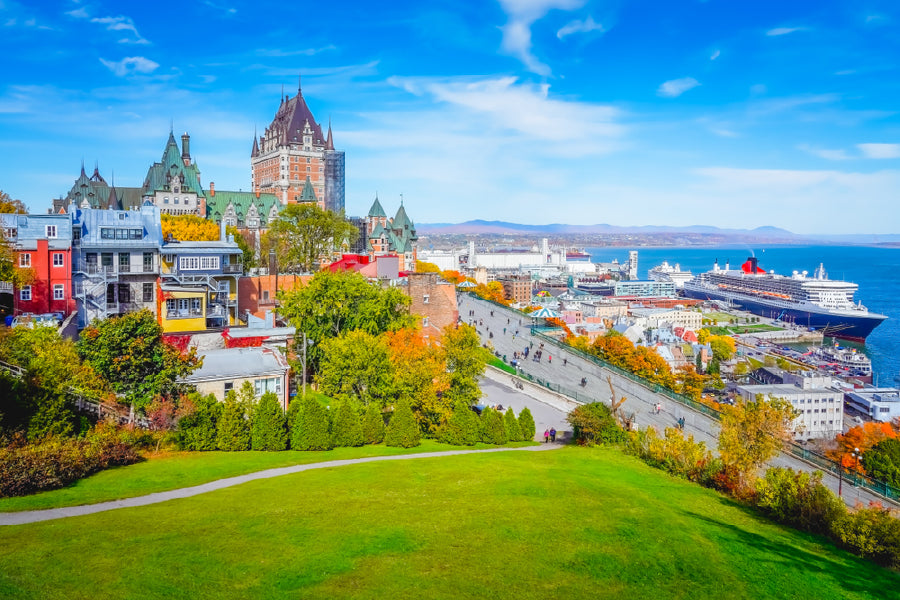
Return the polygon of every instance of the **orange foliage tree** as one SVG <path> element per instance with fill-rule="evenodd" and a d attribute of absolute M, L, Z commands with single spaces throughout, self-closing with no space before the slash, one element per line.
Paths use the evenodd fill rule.
<path fill-rule="evenodd" d="M 466 277 L 456 270 L 445 270 L 440 273 L 442 278 L 451 283 L 457 285 L 461 283 L 466 280 Z"/>
<path fill-rule="evenodd" d="M 858 449 L 858 454 L 861 455 L 883 440 L 897 437 L 898 433 L 897 427 L 891 423 L 867 422 L 860 426 L 853 427 L 844 434 L 836 436 L 837 448 L 827 451 L 827 457 L 839 462 L 846 468 L 865 474 L 865 469 L 859 460 L 851 456 Z"/>
<path fill-rule="evenodd" d="M 546 318 L 546 322 L 549 326 L 563 329 L 566 334 L 566 340 L 568 341 L 574 338 L 574 334 L 568 326 L 566 322 L 559 318 L 555 317 Z"/>
<path fill-rule="evenodd" d="M 161 218 L 162 222 L 162 233 L 164 240 L 170 236 L 179 241 L 215 241 L 219 239 L 220 233 L 219 226 L 214 222 L 195 215 L 174 215 L 162 214 Z"/>
<path fill-rule="evenodd" d="M 482 284 L 478 284 L 474 290 L 475 294 L 481 297 L 494 302 L 506 305 L 511 304 L 505 297 L 502 284 L 499 282 L 493 281 L 495 282 L 490 282 L 486 285 Z"/>
<path fill-rule="evenodd" d="M 444 400 L 443 393 L 449 385 L 445 359 L 441 348 L 427 344 L 419 329 L 404 328 L 383 334 L 387 344 L 389 360 L 392 366 L 392 392 L 395 397 L 410 404 L 422 429 L 429 434 L 435 434 L 437 430 L 449 417 L 453 408 L 449 400 Z"/>

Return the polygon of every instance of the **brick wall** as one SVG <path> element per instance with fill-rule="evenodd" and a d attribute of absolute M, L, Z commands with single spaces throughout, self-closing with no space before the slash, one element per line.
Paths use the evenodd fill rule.
<path fill-rule="evenodd" d="M 455 286 L 446 282 L 435 273 L 409 273 L 407 291 L 412 301 L 410 308 L 411 313 L 423 317 L 423 335 L 432 338 L 440 336 L 440 330 L 449 325 L 456 323 L 459 315 Z"/>

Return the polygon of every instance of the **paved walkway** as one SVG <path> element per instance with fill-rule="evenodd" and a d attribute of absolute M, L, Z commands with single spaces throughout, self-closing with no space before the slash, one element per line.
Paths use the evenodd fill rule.
<path fill-rule="evenodd" d="M 460 450 L 336 460 L 277 468 L 222 479 L 195 486 L 150 494 L 142 496 L 87 505 L 40 510 L 5 513 L 0 513 L 0 526 L 25 524 L 104 512 L 121 508 L 139 507 L 171 500 L 190 497 L 243 484 L 251 481 L 272 478 L 311 470 L 338 467 L 373 462 L 441 457 L 445 456 L 514 451 L 542 451 L 560 448 L 561 444 L 543 444 L 539 446 L 531 446 L 519 448 L 496 448 L 477 450 Z"/>

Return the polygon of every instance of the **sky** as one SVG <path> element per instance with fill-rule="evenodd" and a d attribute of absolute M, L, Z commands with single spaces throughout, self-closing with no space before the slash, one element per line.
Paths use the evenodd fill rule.
<path fill-rule="evenodd" d="M 377 194 L 389 214 L 399 206 L 401 194 L 410 217 L 418 223 L 453 223 L 476 219 L 529 223 L 753 227 L 773 225 L 799 233 L 900 233 L 900 4 L 894 0 L 608 0 L 526 0 L 351 2 L 188 0 L 172 4 L 93 1 L 0 2 L 0 188 L 40 213 L 71 188 L 83 162 L 120 186 L 140 186 L 150 164 L 160 159 L 170 129 L 191 134 L 191 149 L 206 186 L 212 181 L 218 189 L 249 189 L 251 139 L 271 122 L 283 92 L 294 96 L 301 76 L 304 97 L 320 124 L 332 122 L 336 147 L 346 152 L 346 213 L 364 215 Z"/>

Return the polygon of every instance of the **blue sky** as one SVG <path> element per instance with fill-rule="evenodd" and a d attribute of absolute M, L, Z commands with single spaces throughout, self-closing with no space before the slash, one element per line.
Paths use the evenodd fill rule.
<path fill-rule="evenodd" d="M 205 185 L 214 180 L 217 189 L 249 189 L 249 156 L 254 128 L 264 129 L 276 112 L 282 87 L 293 96 L 301 72 L 304 96 L 320 123 L 332 119 L 336 146 L 347 153 L 347 212 L 363 215 L 377 192 L 389 213 L 403 195 L 409 214 L 416 222 L 456 222 L 481 218 L 521 222 L 638 225 L 780 226 L 801 233 L 900 233 L 900 8 L 896 1 L 672 0 L 649 1 L 525 0 L 372 3 L 352 2 L 185 1 L 174 4 L 74 1 L 0 2 L 0 51 L 3 57 L 0 85 L 0 187 L 39 212 L 71 187 L 83 160 L 123 186 L 140 186 L 149 164 L 160 158 L 172 121 L 177 134 L 188 130 Z"/>

